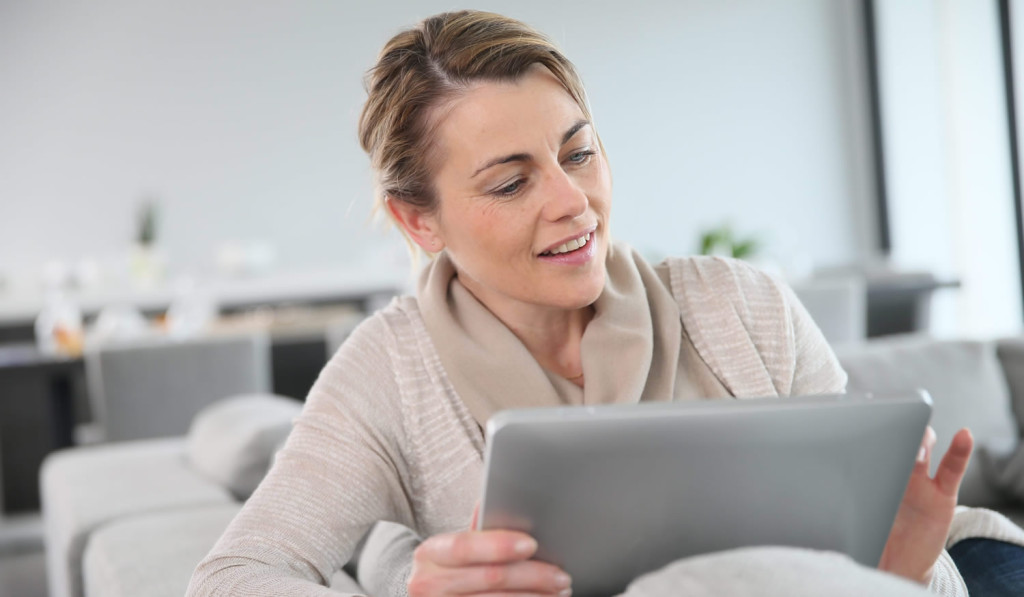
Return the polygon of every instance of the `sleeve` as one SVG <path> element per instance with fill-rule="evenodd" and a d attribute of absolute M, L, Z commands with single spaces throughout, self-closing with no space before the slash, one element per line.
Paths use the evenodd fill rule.
<path fill-rule="evenodd" d="M 1024 530 L 1004 515 L 989 509 L 958 506 L 956 510 L 946 545 L 948 549 L 961 540 L 971 538 L 988 538 L 1024 547 Z"/>
<path fill-rule="evenodd" d="M 931 593 L 948 597 L 968 597 L 968 590 L 948 551 L 943 550 L 940 555 L 934 567 L 932 580 L 928 588 Z"/>
<path fill-rule="evenodd" d="M 947 550 L 961 540 L 976 537 L 992 539 L 1024 547 L 1024 530 L 1002 514 L 988 509 L 957 506 L 946 544 Z M 968 591 L 964 582 L 948 552 L 944 550 L 936 566 L 936 570 L 930 587 L 932 592 L 950 597 L 967 597 Z"/>
<path fill-rule="evenodd" d="M 347 562 L 355 546 L 377 520 L 388 520 L 415 527 L 403 479 L 408 479 L 401 455 L 402 419 L 399 392 L 390 358 L 395 339 L 380 316 L 364 322 L 330 361 L 314 385 L 288 439 L 267 476 L 194 573 L 187 592 L 189 597 L 239 595 L 339 595 L 326 588 L 331 576 Z"/>

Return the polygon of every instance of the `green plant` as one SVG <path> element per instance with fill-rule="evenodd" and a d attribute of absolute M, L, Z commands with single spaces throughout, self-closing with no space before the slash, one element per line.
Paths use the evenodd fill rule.
<path fill-rule="evenodd" d="M 761 248 L 761 243 L 757 238 L 750 236 L 743 238 L 737 238 L 730 224 L 724 224 L 718 227 L 705 231 L 701 236 L 700 245 L 700 254 L 705 255 L 723 255 L 741 259 L 750 259 L 756 256 Z"/>
<path fill-rule="evenodd" d="M 137 227 L 136 240 L 139 245 L 148 247 L 153 245 L 156 242 L 157 216 L 157 205 L 155 200 L 150 199 L 143 202 L 139 209 L 137 223 Z"/>

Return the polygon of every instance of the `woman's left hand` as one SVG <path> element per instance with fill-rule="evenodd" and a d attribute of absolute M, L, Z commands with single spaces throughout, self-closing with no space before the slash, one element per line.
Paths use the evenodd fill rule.
<path fill-rule="evenodd" d="M 879 564 L 879 569 L 928 585 L 931 581 L 934 566 L 945 545 L 957 502 L 958 491 L 973 449 L 973 439 L 968 429 L 961 429 L 954 437 L 933 478 L 929 477 L 929 465 L 936 438 L 934 430 L 928 427 L 904 496 L 898 511 Z"/>

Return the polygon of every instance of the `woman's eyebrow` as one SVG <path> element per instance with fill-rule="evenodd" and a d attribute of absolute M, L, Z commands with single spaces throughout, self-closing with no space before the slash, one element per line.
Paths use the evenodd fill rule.
<path fill-rule="evenodd" d="M 494 166 L 515 161 L 525 162 L 533 158 L 530 154 L 523 153 L 519 153 L 493 159 L 489 161 L 476 171 L 470 178 L 473 178 L 485 170 Z"/>
<path fill-rule="evenodd" d="M 579 120 L 571 127 L 565 133 L 562 138 L 561 145 L 565 145 L 576 133 L 584 127 L 589 125 L 591 123 L 586 120 Z"/>
<path fill-rule="evenodd" d="M 511 162 L 524 162 L 532 159 L 532 155 L 525 153 L 517 153 L 492 159 L 476 170 L 470 178 L 474 178 L 483 171 L 494 166 Z M 586 120 L 579 120 L 570 127 L 563 135 L 561 141 L 561 145 L 565 145 L 576 133 L 584 127 L 590 125 L 590 122 Z"/>

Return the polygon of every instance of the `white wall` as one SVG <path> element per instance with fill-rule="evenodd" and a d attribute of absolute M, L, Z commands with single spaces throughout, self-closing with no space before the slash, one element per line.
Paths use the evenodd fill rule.
<path fill-rule="evenodd" d="M 437 11 L 455 8 L 450 2 L 200 1 L 157 2 L 55 0 L 51 2 L 0 2 L 0 271 L 31 270 L 47 259 L 112 258 L 123 253 L 132 237 L 135 204 L 147 192 L 162 200 L 161 244 L 179 270 L 208 268 L 219 241 L 265 239 L 277 246 L 282 265 L 291 268 L 373 259 L 403 251 L 399 238 L 368 225 L 371 186 L 367 160 L 355 140 L 355 124 L 364 95 L 360 79 L 385 40 L 399 29 Z M 555 38 L 582 70 L 615 173 L 615 234 L 652 255 L 692 252 L 701 229 L 730 218 L 741 231 L 760 233 L 784 262 L 804 255 L 818 264 L 846 262 L 870 255 L 873 241 L 856 0 L 719 1 L 547 2 L 502 0 L 475 3 L 526 20 Z"/>

